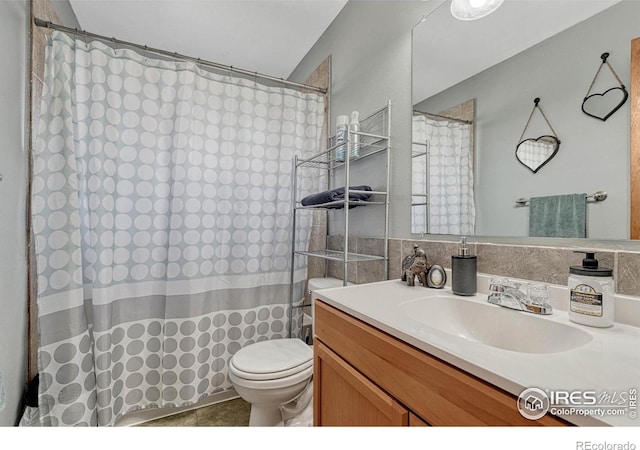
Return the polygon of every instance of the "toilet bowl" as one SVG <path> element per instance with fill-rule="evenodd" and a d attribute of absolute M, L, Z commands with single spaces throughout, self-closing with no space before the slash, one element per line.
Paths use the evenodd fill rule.
<path fill-rule="evenodd" d="M 297 399 L 305 390 L 311 381 L 313 373 L 313 349 L 298 338 L 286 338 L 253 343 L 241 349 L 233 355 L 229 363 L 229 377 L 239 396 L 251 404 L 251 409 L 249 426 L 280 426 L 284 424 L 280 406 L 285 405 Z M 343 286 L 343 281 L 335 278 L 315 278 L 308 281 L 309 292 L 325 288 Z"/>
<path fill-rule="evenodd" d="M 279 407 L 292 401 L 303 392 L 313 376 L 313 350 L 301 340 L 296 338 L 291 338 L 257 342 L 247 346 L 238 351 L 231 359 L 229 363 L 229 375 L 238 395 L 251 404 L 250 426 L 283 426 L 282 414 Z"/>

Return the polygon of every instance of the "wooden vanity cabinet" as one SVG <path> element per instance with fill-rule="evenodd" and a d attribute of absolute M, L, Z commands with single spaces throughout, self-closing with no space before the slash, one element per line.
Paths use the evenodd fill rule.
<path fill-rule="evenodd" d="M 514 396 L 371 326 L 316 299 L 315 310 L 314 370 L 314 426 L 407 426 L 447 425 L 451 426 L 510 425 L 526 426 L 535 425 L 569 425 L 564 421 L 548 414 L 535 422 L 520 416 Z"/>
<path fill-rule="evenodd" d="M 317 418 L 317 423 L 326 426 L 407 426 L 409 421 L 409 411 L 393 398 L 383 391 L 332 351 L 321 343 L 315 343 L 314 348 L 314 380 L 322 380 L 314 386 L 315 393 L 318 399 L 318 403 L 315 407 L 314 414 Z"/>

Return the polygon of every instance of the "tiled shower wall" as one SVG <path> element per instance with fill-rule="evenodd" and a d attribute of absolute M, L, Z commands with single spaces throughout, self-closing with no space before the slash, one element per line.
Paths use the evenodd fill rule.
<path fill-rule="evenodd" d="M 525 279 L 566 286 L 570 266 L 580 265 L 584 255 L 573 252 L 576 248 L 484 243 L 472 243 L 468 244 L 471 253 L 478 256 L 478 272 L 513 278 Z M 389 259 L 388 279 L 399 279 L 401 275 L 401 264 L 404 257 L 413 253 L 413 247 L 416 243 L 426 251 L 429 264 L 439 264 L 446 268 L 451 268 L 451 256 L 457 254 L 458 242 L 416 239 L 389 239 L 388 244 Z M 598 248 L 596 256 L 601 266 L 613 268 L 617 294 L 640 297 L 640 253 L 623 250 Z M 384 280 L 382 262 L 372 261 L 361 263 L 350 263 L 348 269 L 348 281 L 358 284 Z M 383 255 L 383 239 L 367 237 L 350 237 L 349 248 L 351 252 Z M 327 249 L 342 250 L 343 236 L 327 236 Z M 327 275 L 342 279 L 342 263 L 330 262 Z"/>

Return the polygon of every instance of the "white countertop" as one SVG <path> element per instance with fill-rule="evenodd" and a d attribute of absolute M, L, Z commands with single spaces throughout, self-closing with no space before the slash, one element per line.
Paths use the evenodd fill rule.
<path fill-rule="evenodd" d="M 403 341 L 486 381 L 518 397 L 524 389 L 534 387 L 547 391 L 595 391 L 597 395 L 604 393 L 629 396 L 630 389 L 640 390 L 640 328 L 618 323 L 609 328 L 597 328 L 580 325 L 569 321 L 567 312 L 556 308 L 551 316 L 539 316 L 486 304 L 490 307 L 508 311 L 513 314 L 527 314 L 541 320 L 555 321 L 588 332 L 592 338 L 588 343 L 574 349 L 552 353 L 527 353 L 501 349 L 432 328 L 402 312 L 401 303 L 413 300 L 429 302 L 429 297 L 453 295 L 450 289 L 430 289 L 419 286 L 410 287 L 398 279 L 381 282 L 320 290 L 315 294 L 317 298 Z M 564 419 L 577 425 L 588 426 L 608 425 L 619 426 L 640 426 L 640 420 L 627 410 L 622 416 L 602 415 L 558 414 Z M 463 301 L 487 303 L 487 294 L 478 294 L 471 297 L 454 297 Z M 486 280 L 479 281 L 478 286 L 486 285 Z M 637 403 L 636 415 L 640 409 Z"/>

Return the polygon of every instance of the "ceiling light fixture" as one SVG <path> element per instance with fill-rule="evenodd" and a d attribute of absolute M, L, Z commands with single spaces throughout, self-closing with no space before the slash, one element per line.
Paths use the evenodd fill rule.
<path fill-rule="evenodd" d="M 464 20 L 466 21 L 479 19 L 488 15 L 497 9 L 505 0 L 452 0 L 451 5 L 451 12 L 454 17 L 460 20 Z"/>

